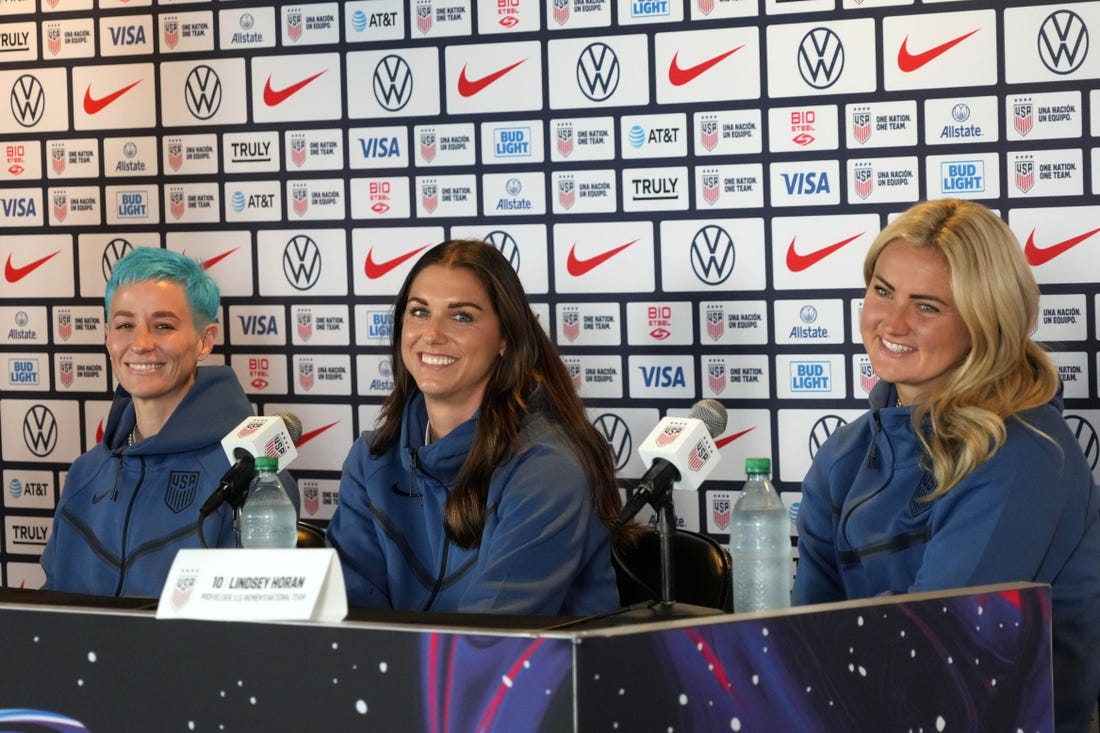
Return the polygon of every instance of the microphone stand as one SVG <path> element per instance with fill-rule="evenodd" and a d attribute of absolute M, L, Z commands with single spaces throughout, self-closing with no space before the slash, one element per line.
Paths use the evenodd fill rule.
<path fill-rule="evenodd" d="M 251 482 L 256 472 L 255 470 L 248 472 L 247 481 L 243 481 L 238 489 L 227 501 L 232 508 L 232 523 L 234 531 L 237 548 L 242 548 L 240 518 L 240 514 L 244 504 L 247 499 Z"/>
<path fill-rule="evenodd" d="M 674 602 L 673 540 L 676 530 L 676 518 L 671 492 L 666 492 L 653 507 L 657 513 L 657 529 L 659 537 L 660 584 L 660 599 L 640 602 L 608 612 L 571 621 L 549 628 L 554 630 L 566 628 L 590 628 L 613 627 L 641 623 L 646 623 L 724 615 L 725 611 L 715 608 Z"/>
<path fill-rule="evenodd" d="M 666 607 L 674 603 L 673 576 L 673 552 L 672 539 L 676 524 L 673 502 L 670 495 L 666 494 L 665 500 L 657 508 L 657 527 L 659 539 L 661 606 Z"/>

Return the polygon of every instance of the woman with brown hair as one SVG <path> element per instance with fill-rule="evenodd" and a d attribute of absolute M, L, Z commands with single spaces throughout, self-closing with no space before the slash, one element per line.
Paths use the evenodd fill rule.
<path fill-rule="evenodd" d="M 609 545 L 613 529 L 621 503 L 609 448 L 589 420 L 556 350 L 531 311 L 516 271 L 499 251 L 482 241 L 458 240 L 435 245 L 413 266 L 396 298 L 391 352 L 396 387 L 383 403 L 376 429 L 357 440 L 343 466 L 339 503 L 327 535 L 342 560 L 350 605 L 419 610 L 584 616 L 617 608 L 618 598 Z"/>

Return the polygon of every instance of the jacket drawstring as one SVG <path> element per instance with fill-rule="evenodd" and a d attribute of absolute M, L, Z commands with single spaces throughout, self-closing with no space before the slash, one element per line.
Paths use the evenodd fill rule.
<path fill-rule="evenodd" d="M 877 440 L 882 428 L 879 408 L 875 407 L 872 412 L 874 426 L 874 430 L 868 452 L 867 467 L 870 469 L 877 469 L 878 465 L 877 448 Z"/>

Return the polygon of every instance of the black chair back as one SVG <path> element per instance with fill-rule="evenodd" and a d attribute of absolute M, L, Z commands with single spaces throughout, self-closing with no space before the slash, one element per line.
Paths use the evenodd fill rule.
<path fill-rule="evenodd" d="M 298 520 L 297 525 L 297 547 L 302 548 L 323 548 L 326 546 L 325 535 L 325 530 L 318 525 L 305 520 Z"/>
<path fill-rule="evenodd" d="M 672 536 L 672 549 L 673 601 L 732 612 L 733 603 L 731 559 L 728 550 L 708 535 L 678 528 Z M 660 535 L 655 529 L 644 533 L 636 546 L 628 550 L 619 550 L 613 558 L 621 604 L 627 606 L 642 602 L 660 600 L 661 576 Z"/>

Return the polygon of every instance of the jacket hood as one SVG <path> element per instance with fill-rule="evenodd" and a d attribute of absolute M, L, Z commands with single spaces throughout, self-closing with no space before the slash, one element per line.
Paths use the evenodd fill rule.
<path fill-rule="evenodd" d="M 158 434 L 138 442 L 132 452 L 141 455 L 154 455 L 197 450 L 219 441 L 240 422 L 240 414 L 253 412 L 251 405 L 240 388 L 235 372 L 227 366 L 210 366 L 197 368 L 195 382 Z M 102 442 L 111 451 L 125 447 L 129 435 L 136 423 L 135 411 L 131 395 L 120 384 L 116 389 Z M 195 416 L 199 419 L 176 419 L 180 415 Z"/>

